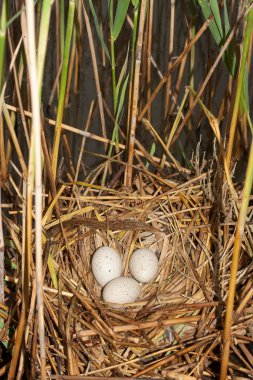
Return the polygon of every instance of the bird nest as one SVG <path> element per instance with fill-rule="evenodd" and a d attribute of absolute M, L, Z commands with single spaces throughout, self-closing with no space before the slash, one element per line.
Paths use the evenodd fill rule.
<path fill-rule="evenodd" d="M 145 376 L 175 378 L 180 374 L 182 379 L 213 378 L 220 362 L 221 334 L 229 282 L 230 265 L 234 242 L 235 212 L 227 186 L 223 186 L 219 210 L 213 201 L 212 186 L 207 172 L 183 182 L 146 177 L 142 175 L 136 176 L 132 193 L 123 188 L 110 190 L 82 183 L 63 186 L 58 195 L 61 206 L 61 218 L 44 223 L 48 269 L 45 275 L 44 293 L 48 368 L 52 379 L 64 379 L 64 374 L 75 375 L 78 380 L 78 375 L 93 377 L 140 377 Z M 91 257 L 95 250 L 104 245 L 113 247 L 122 257 L 124 276 L 130 276 L 128 266 L 132 252 L 137 248 L 146 247 L 155 251 L 159 259 L 159 273 L 153 281 L 142 286 L 141 297 L 135 302 L 116 309 L 102 300 L 100 287 L 95 280 L 91 270 Z M 232 348 L 237 359 L 230 366 L 236 371 L 251 372 L 244 362 L 249 354 L 247 345 L 252 339 L 250 325 L 253 309 L 251 305 L 246 308 L 241 308 L 248 282 L 252 273 L 252 265 L 247 254 L 243 254 L 237 280 L 237 299 L 239 308 L 232 330 Z M 247 239 L 243 249 L 247 250 Z"/>
<path fill-rule="evenodd" d="M 122 187 L 111 189 L 81 182 L 63 185 L 43 216 L 44 286 L 44 303 L 47 373 L 49 379 L 64 379 L 142 377 L 179 379 L 214 378 L 219 366 L 221 357 L 222 337 L 237 214 L 237 209 L 226 183 L 219 190 L 209 172 L 190 177 L 186 180 L 166 179 L 147 172 L 139 173 L 136 177 L 131 191 Z M 141 296 L 136 302 L 116 308 L 102 301 L 100 288 L 91 271 L 91 257 L 95 250 L 104 245 L 113 247 L 122 257 L 124 276 L 130 276 L 128 265 L 132 252 L 137 248 L 146 247 L 155 251 L 159 260 L 159 273 L 152 282 L 142 285 Z M 243 245 L 237 280 L 236 311 L 231 332 L 231 343 L 232 355 L 229 366 L 230 370 L 245 376 L 252 375 L 249 345 L 252 341 L 252 318 L 253 308 L 247 295 L 251 288 L 252 262 L 251 257 L 252 242 L 251 229 L 248 225 Z M 29 329 L 35 333 L 26 336 L 26 350 L 34 356 L 30 358 L 31 373 L 36 377 L 40 370 L 38 356 L 37 316 L 34 312 L 35 294 L 33 290 L 30 310 L 28 315 Z M 16 229 L 12 221 L 4 219 L 12 237 Z M 58 217 L 51 213 L 58 208 Z M 216 190 L 219 194 L 220 203 L 217 203 Z"/>

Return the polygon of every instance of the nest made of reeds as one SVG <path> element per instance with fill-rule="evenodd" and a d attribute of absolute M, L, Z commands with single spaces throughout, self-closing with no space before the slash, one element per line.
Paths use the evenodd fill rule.
<path fill-rule="evenodd" d="M 141 169 L 135 178 L 132 192 L 123 187 L 108 189 L 86 183 L 64 184 L 43 218 L 44 242 L 44 312 L 45 318 L 47 374 L 50 379 L 74 379 L 102 377 L 106 378 L 137 377 L 194 379 L 201 378 L 214 378 L 220 363 L 223 323 L 229 282 L 231 258 L 234 244 L 236 210 L 226 182 L 220 190 L 221 204 L 214 203 L 215 180 L 210 171 L 199 173 L 182 182 L 178 179 L 166 179 Z M 155 251 L 159 259 L 159 275 L 151 282 L 142 286 L 141 297 L 135 302 L 116 309 L 102 301 L 101 288 L 95 280 L 91 268 L 91 257 L 95 250 L 102 245 L 108 245 L 116 249 L 122 257 L 125 276 L 129 276 L 128 261 L 135 248 L 147 247 Z M 231 347 L 234 359 L 228 365 L 236 373 L 252 376 L 252 370 L 249 361 L 251 355 L 249 347 L 252 341 L 252 304 L 246 306 L 245 299 L 251 286 L 252 262 L 250 258 L 251 231 L 248 225 L 238 274 L 236 309 L 231 335 Z M 31 353 L 31 372 L 36 378 L 39 368 L 37 360 L 37 312 L 34 319 L 34 301 L 27 316 L 33 333 L 26 337 L 26 351 Z M 22 233 L 13 222 L 6 220 L 12 239 Z M 58 202 L 60 206 L 61 218 L 50 216 L 53 207 Z M 17 304 L 21 301 L 18 291 L 16 295 Z M 33 283 L 32 297 L 36 296 Z"/>

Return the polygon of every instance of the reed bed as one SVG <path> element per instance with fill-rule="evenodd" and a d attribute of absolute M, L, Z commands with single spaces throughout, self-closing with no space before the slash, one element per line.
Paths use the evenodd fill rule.
<path fill-rule="evenodd" d="M 253 1 L 182 1 L 182 15 L 177 3 L 140 0 L 97 2 L 90 0 L 51 1 L 47 0 L 17 2 L 13 5 L 4 0 L 0 4 L 0 156 L 1 177 L 0 198 L 0 378 L 11 380 L 32 379 L 76 380 L 85 379 L 217 379 L 253 379 L 253 303 L 253 247 L 252 210 L 253 154 L 251 110 L 252 106 L 252 77 Z M 142 286 L 141 295 L 135 303 L 116 306 L 102 301 L 101 290 L 91 271 L 91 258 L 96 249 L 106 245 L 115 248 L 122 258 L 124 276 L 130 276 L 129 261 L 134 250 L 141 247 L 151 248 L 159 259 L 159 273 L 153 281 Z M 85 121 L 76 126 L 74 99 L 79 95 L 85 99 Z M 81 78 L 86 69 L 91 78 L 87 94 L 83 90 Z M 186 24 L 182 38 L 177 38 L 178 22 L 185 18 Z M 220 78 L 227 79 L 220 96 Z M 203 66 L 198 66 L 204 45 Z M 84 58 L 86 47 L 89 51 L 88 65 Z M 236 39 L 240 38 L 240 49 L 235 48 Z M 201 128 L 203 139 L 195 140 Z M 95 157 L 96 165 L 89 164 Z"/>

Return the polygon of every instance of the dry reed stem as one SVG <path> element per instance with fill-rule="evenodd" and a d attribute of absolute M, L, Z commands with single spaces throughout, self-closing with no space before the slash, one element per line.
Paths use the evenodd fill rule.
<path fill-rule="evenodd" d="M 176 319 L 161 320 L 157 321 L 145 322 L 141 322 L 137 324 L 132 325 L 118 326 L 112 328 L 112 331 L 117 332 L 134 331 L 135 330 L 148 329 L 156 327 L 172 326 L 178 324 L 185 324 L 199 321 L 200 320 L 200 316 L 194 316 L 192 317 L 184 317 Z M 97 332 L 90 330 L 83 330 L 85 331 L 80 331 L 77 336 L 79 338 L 85 338 L 91 336 L 97 335 Z M 127 304 L 126 307 L 128 306 Z"/>
<path fill-rule="evenodd" d="M 203 34 L 208 27 L 210 22 L 211 21 L 205 21 L 204 23 L 198 32 L 192 40 L 186 46 L 182 52 L 171 66 L 169 71 L 167 73 L 161 80 L 154 91 L 149 100 L 138 116 L 138 121 L 141 121 L 143 117 L 146 113 L 151 104 L 154 100 L 160 90 L 167 81 L 167 79 L 172 73 L 182 60 L 188 53 L 191 49 L 192 47 L 198 40 Z"/>
<path fill-rule="evenodd" d="M 30 144 L 30 140 L 28 131 L 28 127 L 26 121 L 24 112 L 22 100 L 20 91 L 20 87 L 16 65 L 14 60 L 15 60 L 18 53 L 19 49 L 16 48 L 14 53 L 13 51 L 12 42 L 9 29 L 8 30 L 8 39 L 11 53 L 13 62 L 14 62 L 13 66 L 13 70 L 15 85 L 16 94 L 20 111 L 21 117 L 22 122 L 27 145 L 29 148 Z M 22 39 L 21 37 L 18 47 L 21 45 Z"/>
<path fill-rule="evenodd" d="M 2 183 L 0 186 L 0 303 L 3 304 L 4 304 L 4 239 L 3 230 L 2 211 L 2 190 L 1 192 Z"/>
<path fill-rule="evenodd" d="M 101 377 L 99 376 L 85 376 L 83 375 L 79 376 L 61 375 L 52 375 L 52 380 L 54 379 L 57 380 L 101 380 Z M 132 380 L 136 380 L 137 378 L 135 377 L 123 376 L 112 376 L 114 377 L 108 376 L 103 376 L 102 378 L 105 380 L 123 380 L 127 379 Z M 159 378 L 147 377 L 149 378 L 142 378 L 145 380 L 160 380 L 160 376 Z"/>
<path fill-rule="evenodd" d="M 142 52 L 143 34 L 144 30 L 145 18 L 146 6 L 147 2 L 146 0 L 142 0 L 141 5 L 139 21 L 138 36 L 136 50 L 136 56 L 134 73 L 133 88 L 133 92 L 131 108 L 130 126 L 128 146 L 128 159 L 126 171 L 126 176 L 125 180 L 126 186 L 130 188 L 132 185 L 133 158 L 134 154 L 135 134 L 136 130 L 138 110 L 139 90 L 140 71 Z"/>
<path fill-rule="evenodd" d="M 28 64 L 30 79 L 30 83 L 32 110 L 32 136 L 31 141 L 34 137 L 34 146 L 32 141 L 31 154 L 35 154 L 35 165 L 33 169 L 36 172 L 30 176 L 35 179 L 35 242 L 36 250 L 35 254 L 36 258 L 36 288 L 38 316 L 39 338 L 40 343 L 41 377 L 42 380 L 46 379 L 46 361 L 44 316 L 43 299 L 42 267 L 42 198 L 42 165 L 41 161 L 42 157 L 41 142 L 41 124 L 40 115 L 39 92 L 37 75 L 36 62 L 35 28 L 34 4 L 32 0 L 26 0 L 27 29 L 28 33 Z"/>
<path fill-rule="evenodd" d="M 148 59 L 156 71 L 156 72 L 158 76 L 161 80 L 165 77 L 164 76 L 159 68 L 157 63 L 154 58 L 152 54 L 150 54 Z M 173 106 L 175 106 L 178 111 L 179 109 L 179 107 L 177 103 L 177 97 L 179 90 L 176 92 L 176 96 L 175 94 L 170 92 L 170 96 L 171 96 L 173 102 Z M 133 30 L 133 23 L 129 15 L 127 15 L 127 20 L 129 25 Z M 186 55 L 184 59 L 182 62 L 182 63 L 186 61 L 187 57 Z M 151 105 L 150 105 L 147 111 L 149 115 L 149 110 L 151 109 Z M 150 95 L 151 97 L 150 93 L 147 98 L 148 99 L 150 99 Z M 181 70 L 181 68 L 182 64 L 180 67 L 180 72 Z M 182 113 L 182 117 L 183 119 L 183 115 Z M 150 5 L 152 0 L 151 0 L 150 3 Z M 131 91 L 130 89 L 129 93 Z M 148 69 L 147 72 L 148 74 Z M 130 85 L 131 87 L 131 82 Z M 181 76 L 182 78 L 182 75 Z"/>
<path fill-rule="evenodd" d="M 100 115 L 102 134 L 104 139 L 107 139 L 104 111 L 103 105 L 102 94 L 100 86 L 99 75 L 97 63 L 95 50 L 90 23 L 84 4 L 84 1 L 82 0 L 82 7 L 86 26 L 91 54 L 93 68 L 96 87 L 97 95 L 98 102 Z M 105 150 L 107 146 L 107 144 L 106 143 L 105 146 Z"/>
<path fill-rule="evenodd" d="M 26 318 L 29 301 L 29 290 L 30 268 L 29 253 L 29 249 L 25 250 L 25 241 L 23 240 L 22 248 L 19 244 L 17 236 L 12 233 L 13 238 L 16 243 L 15 243 L 18 250 L 21 255 L 26 251 L 26 255 L 23 255 L 22 268 L 22 283 L 23 287 L 22 298 L 22 305 L 20 317 L 18 325 L 14 348 L 9 371 L 8 376 L 8 380 L 14 379 L 18 363 L 25 330 Z M 7 124 L 11 129 L 11 133 L 14 144 L 16 147 L 18 155 L 20 154 L 20 161 L 21 167 L 23 171 L 21 177 L 23 176 L 25 180 L 29 180 L 29 174 L 22 154 L 22 150 L 19 144 L 18 140 L 14 131 L 13 124 L 14 120 L 10 117 L 7 108 L 5 116 L 6 118 Z M 27 48 L 25 34 L 26 36 L 26 27 L 24 15 L 23 14 L 22 21 L 22 26 L 24 33 L 23 38 L 26 49 Z M 25 181 L 23 187 L 23 196 L 20 196 L 21 199 L 25 199 L 26 190 L 25 189 Z M 22 222 L 24 223 L 24 218 L 26 214 L 24 207 L 25 207 L 25 202 L 23 205 L 23 215 Z M 25 235 L 26 229 L 23 223 L 23 238 Z M 13 56 L 13 64 L 16 53 L 17 47 Z M 21 39 L 18 46 L 21 46 L 22 39 Z M 32 212 L 29 213 L 30 218 L 32 218 Z M 8 166 L 9 159 L 8 157 L 6 164 Z M 3 110 L 7 107 L 3 104 Z M 23 365 L 20 361 L 20 367 Z M 18 191 L 16 190 L 16 191 L 18 195 Z M 26 218 L 29 220 L 29 217 Z M 22 103 L 21 106 L 23 108 Z"/>
<path fill-rule="evenodd" d="M 62 123 L 61 126 L 62 129 L 76 134 L 102 143 L 110 144 L 116 147 L 116 143 L 111 141 L 112 140 L 97 135 L 93 133 L 84 131 L 66 124 Z M 140 143 L 139 144 L 137 140 L 135 140 L 136 145 L 138 146 L 139 150 L 134 150 L 142 157 L 149 158 L 149 156 L 147 152 Z M 6 108 L 12 111 L 16 112 L 20 112 L 18 108 L 8 104 L 6 104 Z M 47 121 L 50 126 L 54 126 L 56 125 L 56 121 L 45 117 L 44 120 Z M 160 158 L 155 156 L 152 156 L 150 161 L 158 164 L 160 162 Z M 119 146 L 122 150 L 126 150 L 126 145 L 120 142 Z M 32 116 L 31 112 L 27 111 L 24 111 L 25 115 L 31 118 Z M 165 165 L 165 166 L 169 167 L 171 166 L 166 160 Z"/>
<path fill-rule="evenodd" d="M 154 8 L 153 0 L 150 0 L 149 5 L 148 24 L 148 38 L 147 57 L 147 87 L 148 85 L 147 94 L 148 101 L 151 95 L 151 67 L 152 39 L 153 16 L 153 6 Z M 147 117 L 150 123 L 151 121 L 151 106 L 148 110 Z"/>
<path fill-rule="evenodd" d="M 168 63 L 167 72 L 169 72 L 172 64 L 172 59 L 174 43 L 174 36 L 175 16 L 175 0 L 172 0 L 170 6 L 170 30 L 169 37 L 168 58 Z M 166 124 L 168 122 L 167 117 L 168 119 L 170 105 L 169 104 L 169 99 L 171 92 L 171 74 L 167 79 L 166 87 L 165 108 L 165 112 L 164 119 Z M 165 123 L 165 127 L 166 129 L 166 125 Z"/>
<path fill-rule="evenodd" d="M 21 168 L 22 168 L 24 178 L 26 179 L 27 177 L 27 168 L 23 155 L 22 151 L 20 147 L 19 142 L 14 129 L 12 121 L 5 103 L 4 102 L 2 106 L 3 108 L 3 112 L 10 134 L 13 144 L 16 150 L 17 155 L 19 159 Z"/>

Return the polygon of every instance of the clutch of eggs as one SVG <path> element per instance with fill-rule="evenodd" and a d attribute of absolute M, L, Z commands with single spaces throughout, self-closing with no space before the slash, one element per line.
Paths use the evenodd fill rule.
<path fill-rule="evenodd" d="M 99 285 L 103 288 L 102 297 L 105 302 L 113 303 L 121 305 L 128 303 L 133 303 L 140 296 L 141 288 L 140 283 L 146 283 L 152 281 L 157 276 L 158 270 L 158 260 L 156 255 L 152 250 L 145 248 L 138 249 L 132 253 L 129 263 L 129 268 L 133 278 L 125 277 L 121 277 L 122 271 L 122 264 L 120 255 L 112 248 L 106 246 L 98 248 L 92 257 L 91 265 L 94 276 Z"/>

